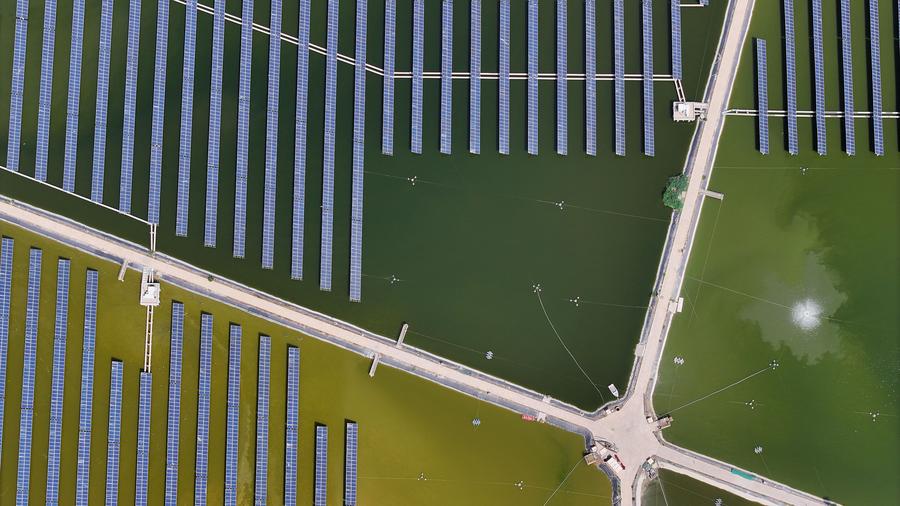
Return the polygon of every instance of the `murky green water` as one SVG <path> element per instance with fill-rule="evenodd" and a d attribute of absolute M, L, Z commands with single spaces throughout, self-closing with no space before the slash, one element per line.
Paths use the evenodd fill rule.
<path fill-rule="evenodd" d="M 699 505 L 718 506 L 747 506 L 757 504 L 719 489 L 707 484 L 667 470 L 660 470 L 658 477 L 645 488 L 642 500 L 647 506 L 695 506 Z"/>
<path fill-rule="evenodd" d="M 684 287 L 685 311 L 675 319 L 655 400 L 657 411 L 674 411 L 675 423 L 666 433 L 667 439 L 844 504 L 898 504 L 900 496 L 896 475 L 900 474 L 900 339 L 896 309 L 900 301 L 897 231 L 900 227 L 898 133 L 896 120 L 885 120 L 885 157 L 871 154 L 868 121 L 856 121 L 858 156 L 850 158 L 842 152 L 840 122 L 828 120 L 829 156 L 815 155 L 812 119 L 799 120 L 801 154 L 793 159 L 782 145 L 783 120 L 771 121 L 773 154 L 766 158 L 755 153 L 756 127 L 753 119 L 733 118 L 728 121 L 711 187 L 726 194 L 724 202 L 707 200 Z M 779 17 L 779 4 L 758 4 L 751 35 L 766 38 L 769 45 L 770 107 L 780 108 L 780 28 L 770 21 Z M 896 110 L 895 77 L 897 62 L 893 5 L 881 1 L 882 61 L 886 112 Z M 867 43 L 863 3 L 854 3 L 854 75 L 858 109 L 867 110 Z M 839 108 L 835 4 L 834 0 L 824 2 L 828 109 Z M 797 3 L 798 35 L 798 91 L 801 110 L 810 108 L 810 90 L 805 3 Z M 754 107 L 752 52 L 746 51 L 732 107 Z M 765 367 L 773 359 L 780 366 L 688 407 L 682 406 Z M 680 355 L 685 365 L 672 363 Z"/>

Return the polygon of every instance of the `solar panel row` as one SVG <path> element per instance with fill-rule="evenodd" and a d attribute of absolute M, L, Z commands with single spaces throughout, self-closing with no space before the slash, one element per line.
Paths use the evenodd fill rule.
<path fill-rule="evenodd" d="M 247 192 L 250 105 L 253 22 L 253 2 L 242 2 L 240 71 L 239 84 L 237 138 L 235 181 L 234 225 L 233 238 L 233 258 L 245 258 Z"/>
<path fill-rule="evenodd" d="M 509 132 L 510 90 L 510 0 L 500 0 L 500 16 L 499 51 L 499 104 L 498 149 L 500 154 L 509 155 Z"/>
<path fill-rule="evenodd" d="M 295 155 L 294 166 L 294 179 L 292 205 L 291 279 L 300 280 L 303 276 L 303 260 L 305 204 L 306 151 L 308 91 L 308 75 L 310 24 L 310 0 L 299 0 L 298 31 L 297 81 L 296 98 L 294 151 Z"/>
<path fill-rule="evenodd" d="M 204 247 L 215 247 L 217 242 L 217 212 L 218 204 L 221 133 L 223 54 L 224 48 L 225 0 L 215 0 L 213 18 L 213 35 L 212 44 L 213 48 L 211 68 L 210 95 L 209 134 L 207 160 L 207 174 L 204 229 Z"/>
<path fill-rule="evenodd" d="M 346 422 L 345 427 L 345 447 L 344 506 L 356 506 L 357 502 L 357 486 L 358 464 L 358 424 L 355 422 Z"/>
<path fill-rule="evenodd" d="M 767 77 L 767 66 L 766 43 L 764 39 L 756 39 L 757 92 L 758 110 L 758 123 L 759 151 L 763 154 L 769 154 L 768 110 Z"/>
<path fill-rule="evenodd" d="M 625 156 L 625 98 L 624 75 L 625 70 L 624 61 L 624 0 L 614 0 L 614 85 L 615 107 L 615 153 L 619 156 Z"/>
<path fill-rule="evenodd" d="M 258 369 L 257 416 L 256 422 L 255 499 L 255 505 L 265 505 L 267 496 L 268 430 L 270 375 L 271 343 L 269 336 L 261 335 L 259 344 Z"/>
<path fill-rule="evenodd" d="M 528 7 L 527 76 L 527 112 L 528 116 L 527 135 L 527 152 L 531 155 L 538 155 L 538 57 L 538 0 L 528 0 Z"/>
<path fill-rule="evenodd" d="M 821 0 L 812 0 L 812 7 L 814 50 L 815 108 L 816 138 L 817 152 L 821 155 L 827 154 L 825 110 L 825 98 L 823 40 L 822 25 L 822 5 Z"/>
<path fill-rule="evenodd" d="M 53 346 L 53 358 L 50 403 L 50 415 L 47 469 L 46 496 L 47 502 L 51 504 L 57 504 L 59 500 L 59 478 L 61 451 L 62 424 L 65 377 L 66 344 L 68 321 L 68 307 L 70 280 L 70 260 L 60 258 L 58 262 L 55 319 Z"/>
<path fill-rule="evenodd" d="M 184 317 L 184 307 L 182 303 L 173 301 L 170 330 L 169 377 L 167 423 L 166 460 L 165 505 L 177 505 L 180 422 L 181 388 Z"/>
<path fill-rule="evenodd" d="M 188 221 L 190 182 L 191 149 L 193 120 L 193 103 L 197 16 L 197 0 L 186 0 L 185 15 L 184 42 L 181 107 L 181 114 L 178 182 L 176 200 L 176 225 L 175 230 L 176 236 L 186 237 L 188 230 Z"/>
<path fill-rule="evenodd" d="M 327 426 L 316 424 L 315 454 L 314 489 L 314 506 L 327 506 L 327 451 L 328 431 Z"/>
<path fill-rule="evenodd" d="M 43 38 L 41 64 L 40 87 L 38 109 L 35 167 L 34 178 L 40 181 L 46 181 L 47 175 L 47 162 L 52 95 L 55 31 L 57 4 L 56 0 L 47 0 L 45 4 L 44 15 Z"/>
<path fill-rule="evenodd" d="M 644 138 L 644 154 L 648 156 L 655 156 L 654 103 L 653 74 L 653 47 L 652 0 L 642 0 L 642 20 L 643 60 L 642 64 L 643 76 L 643 116 Z"/>
<path fill-rule="evenodd" d="M 422 154 L 422 116 L 423 82 L 424 36 L 424 0 L 413 0 L 413 68 L 412 72 L 411 141 L 411 152 L 418 154 Z"/>
<path fill-rule="evenodd" d="M 452 74 L 453 44 L 453 0 L 442 0 L 442 47 L 441 74 L 441 126 L 440 153 L 445 154 L 451 154 L 452 100 Z"/>
<path fill-rule="evenodd" d="M 162 152 L 165 104 L 166 69 L 168 38 L 168 22 L 169 0 L 158 0 L 156 50 L 154 80 L 153 109 L 151 132 L 148 209 L 148 221 L 153 224 L 159 224 L 159 211 L 161 183 Z"/>
<path fill-rule="evenodd" d="M 138 72 L 140 32 L 141 0 L 130 0 L 128 39 L 126 61 L 125 96 L 124 109 L 122 151 L 122 162 L 120 176 L 119 210 L 125 213 L 131 213 L 132 198 L 133 168 L 136 96 Z"/>
<path fill-rule="evenodd" d="M 240 392 L 240 377 L 241 329 L 239 325 L 231 324 L 229 334 L 229 358 L 227 404 L 225 482 L 224 502 L 226 506 L 236 506 L 237 500 L 238 460 Z"/>
<path fill-rule="evenodd" d="M 148 480 L 150 444 L 150 426 L 152 379 L 151 373 L 142 371 L 140 375 L 139 403 L 138 418 L 135 497 L 135 505 L 144 506 L 148 501 Z"/>
<path fill-rule="evenodd" d="M 64 160 L 63 189 L 68 192 L 75 192 L 75 182 L 77 147 L 79 103 L 80 99 L 84 14 L 85 4 L 84 0 L 75 0 L 73 8 L 69 79 L 67 111 L 66 138 L 64 150 Z"/>
<path fill-rule="evenodd" d="M 852 73 L 853 74 L 850 0 L 841 0 L 840 5 L 841 27 L 841 44 L 842 50 L 841 57 L 844 117 L 844 136 L 845 150 L 850 156 L 855 155 L 855 127 L 853 115 L 854 111 L 854 97 Z"/>
<path fill-rule="evenodd" d="M 32 430 L 37 342 L 39 311 L 42 250 L 35 248 L 31 248 L 29 254 L 29 264 L 26 309 L 23 362 L 22 392 L 20 408 L 19 445 L 17 472 L 17 481 L 16 500 L 17 504 L 27 504 L 30 490 L 30 474 L 32 443 Z"/>
<path fill-rule="evenodd" d="M 786 56 L 785 60 L 786 66 L 787 90 L 787 114 L 788 148 L 789 153 L 796 155 L 799 151 L 799 147 L 797 129 L 797 98 L 796 83 L 795 26 L 793 0 L 783 0 L 785 40 L 786 42 L 785 46 Z"/>
<path fill-rule="evenodd" d="M 18 171 L 21 140 L 21 129 L 25 71 L 27 38 L 28 12 L 28 0 L 17 0 L 16 9 L 16 23 L 10 96 L 9 137 L 8 141 L 6 167 L 13 172 Z"/>
<path fill-rule="evenodd" d="M 682 42 L 682 32 L 681 7 L 680 0 L 670 0 L 671 37 L 672 74 L 674 79 L 679 80 L 683 79 Z"/>
<path fill-rule="evenodd" d="M 365 0 L 357 0 L 356 19 L 355 71 L 353 155 L 350 262 L 350 300 L 358 303 L 361 299 L 361 276 L 363 228 L 364 170 L 365 104 L 366 62 L 367 7 Z"/>
<path fill-rule="evenodd" d="M 11 288 L 13 261 L 14 239 L 3 236 L 0 240 L 0 454 L 2 454 L 2 440 L 4 424 L 6 382 L 8 340 L 9 336 Z"/>
<path fill-rule="evenodd" d="M 266 131 L 266 149 L 265 160 L 262 241 L 262 269 L 272 269 L 274 265 L 275 206 L 276 202 L 278 125 L 280 60 L 282 5 L 281 0 L 271 0 L 270 32 L 280 36 L 269 36 L 269 66 Z"/>
<path fill-rule="evenodd" d="M 595 0 L 585 0 L 585 7 L 585 133 L 585 150 L 588 155 L 595 156 L 597 152 L 596 110 L 596 15 Z"/>
<path fill-rule="evenodd" d="M 382 132 L 382 155 L 393 155 L 394 104 L 394 81 L 396 36 L 395 32 L 396 16 L 396 0 L 385 0 L 384 41 L 384 74 L 383 97 Z"/>
<path fill-rule="evenodd" d="M 469 83 L 470 87 L 469 118 L 469 152 L 473 154 L 480 154 L 480 147 L 481 77 L 481 0 L 470 0 L 470 78 Z"/>
<path fill-rule="evenodd" d="M 883 122 L 882 81 L 881 69 L 880 46 L 879 9 L 878 0 L 869 0 L 869 23 L 872 99 L 873 140 L 875 155 L 884 156 Z"/>
<path fill-rule="evenodd" d="M 121 409 L 122 400 L 123 366 L 122 361 L 114 360 L 111 363 L 110 388 L 108 426 L 107 451 L 106 480 L 106 506 L 115 506 L 118 502 L 118 488 L 120 453 Z"/>
<path fill-rule="evenodd" d="M 288 347 L 288 354 L 287 381 L 285 436 L 285 504 L 297 504 L 298 448 L 299 401 L 300 349 L 295 347 Z"/>
<path fill-rule="evenodd" d="M 197 437 L 194 494 L 194 505 L 206 505 L 207 499 L 209 429 L 211 386 L 211 362 L 213 331 L 213 315 L 206 313 L 201 313 L 201 321 L 199 355 L 198 396 Z"/>
<path fill-rule="evenodd" d="M 83 336 L 79 426 L 78 453 L 76 495 L 76 506 L 87 506 L 89 502 L 88 494 L 91 462 L 90 453 L 92 426 L 92 413 L 94 370 L 94 357 L 96 337 L 97 308 L 98 294 L 98 271 L 88 269 L 86 276 L 84 330 Z"/>
<path fill-rule="evenodd" d="M 566 0 L 557 0 L 556 5 L 556 75 L 556 100 L 557 130 L 556 134 L 557 154 L 567 155 L 567 80 L 567 19 Z"/>
<path fill-rule="evenodd" d="M 98 56 L 98 70 L 96 103 L 91 194 L 91 200 L 98 203 L 102 202 L 104 191 L 106 140 L 108 116 L 108 102 L 112 25 L 114 0 L 101 0 L 101 11 L 100 34 Z"/>
<path fill-rule="evenodd" d="M 320 277 L 319 284 L 320 290 L 331 291 L 332 267 L 333 221 L 335 152 L 336 110 L 337 62 L 339 0 L 328 0 L 328 20 L 326 70 L 325 129 L 324 138 L 321 242 L 320 253 Z"/>

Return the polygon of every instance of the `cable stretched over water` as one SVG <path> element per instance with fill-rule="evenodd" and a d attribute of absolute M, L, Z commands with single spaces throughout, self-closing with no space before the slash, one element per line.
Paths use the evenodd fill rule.
<path fill-rule="evenodd" d="M 546 506 L 550 501 L 556 494 L 568 479 L 575 470 L 582 459 L 578 459 L 575 464 L 570 470 L 564 478 L 559 484 L 553 491 L 543 504 L 543 506 Z"/>
<path fill-rule="evenodd" d="M 768 370 L 774 370 L 775 365 L 771 364 L 743 378 L 728 385 L 678 407 L 666 412 L 670 414 L 713 396 L 740 384 Z"/>

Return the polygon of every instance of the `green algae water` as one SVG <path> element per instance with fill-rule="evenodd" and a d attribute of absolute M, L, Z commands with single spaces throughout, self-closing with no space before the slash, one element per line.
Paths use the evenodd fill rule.
<path fill-rule="evenodd" d="M 699 505 L 722 506 L 748 506 L 758 504 L 740 497 L 716 488 L 712 486 L 668 470 L 662 469 L 655 480 L 648 485 L 643 492 L 642 503 L 651 506 L 690 506 Z"/>
<path fill-rule="evenodd" d="M 815 155 L 812 119 L 799 119 L 800 156 L 791 157 L 784 146 L 784 120 L 772 119 L 772 155 L 764 157 L 755 152 L 756 126 L 752 118 L 730 118 L 727 123 L 710 188 L 725 193 L 724 202 L 707 200 L 684 285 L 685 311 L 674 320 L 654 401 L 658 412 L 672 412 L 676 422 L 664 434 L 671 441 L 842 504 L 900 504 L 900 393 L 900 325 L 895 313 L 900 301 L 900 245 L 896 231 L 900 230 L 898 133 L 896 120 L 885 120 L 885 157 L 876 157 L 872 152 L 869 121 L 856 119 L 857 157 L 844 155 L 840 120 L 827 122 L 828 156 Z M 781 108 L 781 42 L 781 28 L 770 20 L 780 18 L 780 2 L 758 3 L 750 36 L 765 38 L 769 44 L 770 107 Z M 881 2 L 881 40 L 885 111 L 896 111 L 896 35 L 891 2 Z M 864 2 L 853 2 L 854 85 L 859 111 L 868 109 L 867 30 Z M 824 1 L 826 88 L 829 111 L 840 108 L 836 1 Z M 797 2 L 797 17 L 799 109 L 811 109 L 810 58 L 804 41 L 809 34 L 805 2 Z M 754 107 L 753 53 L 747 49 L 732 100 L 732 107 Z M 779 365 L 696 404 L 688 404 L 766 367 L 774 359 Z M 673 363 L 676 356 L 684 359 L 684 365 Z"/>

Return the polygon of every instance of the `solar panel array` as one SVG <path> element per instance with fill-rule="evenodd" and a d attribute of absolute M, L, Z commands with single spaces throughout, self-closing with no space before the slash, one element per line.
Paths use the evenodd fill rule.
<path fill-rule="evenodd" d="M 159 209 L 161 185 L 162 151 L 165 108 L 165 97 L 169 4 L 169 0 L 158 0 L 156 50 L 154 80 L 153 109 L 151 133 L 149 191 L 148 200 L 148 222 L 155 224 L 159 223 Z"/>
<path fill-rule="evenodd" d="M 395 32 L 396 18 L 396 0 L 385 0 L 384 41 L 384 73 L 383 96 L 382 131 L 382 155 L 393 155 L 394 104 L 394 81 L 396 36 Z"/>
<path fill-rule="evenodd" d="M 28 0 L 17 0 L 16 9 L 16 23 L 10 97 L 9 135 L 6 165 L 9 170 L 18 171 L 21 139 L 21 129 L 25 71 L 27 38 L 28 10 Z"/>
<path fill-rule="evenodd" d="M 255 504 L 260 505 L 266 504 L 267 491 L 268 455 L 268 430 L 270 378 L 271 343 L 269 336 L 261 335 L 259 344 L 258 369 L 257 413 L 256 424 L 256 433 Z"/>
<path fill-rule="evenodd" d="M 345 449 L 344 506 L 355 506 L 357 502 L 358 446 L 358 424 L 355 422 L 346 422 L 345 433 Z"/>
<path fill-rule="evenodd" d="M 292 204 L 291 279 L 300 280 L 303 276 L 303 258 L 305 205 L 306 150 L 308 91 L 308 78 L 310 14 L 310 0 L 299 0 L 298 27 L 298 42 L 299 48 L 297 62 L 297 77 L 294 150 L 295 155 L 294 168 L 294 180 Z"/>
<path fill-rule="evenodd" d="M 813 0 L 812 5 L 814 52 L 815 106 L 816 135 L 817 143 L 817 152 L 821 155 L 827 154 L 825 110 L 825 88 L 823 44 L 822 21 L 822 5 L 821 0 Z"/>
<path fill-rule="evenodd" d="M 63 408 L 65 377 L 66 344 L 68 320 L 68 308 L 70 281 L 70 260 L 60 258 L 58 262 L 55 325 L 54 329 L 52 377 L 50 401 L 50 414 L 46 492 L 47 502 L 53 504 L 58 503 L 60 461 L 61 455 L 61 445 Z"/>
<path fill-rule="evenodd" d="M 314 506 L 327 506 L 327 451 L 328 431 L 327 426 L 321 425 L 316 425 L 315 456 L 314 497 Z"/>
<path fill-rule="evenodd" d="M 596 112 L 596 17 L 595 0 L 585 0 L 585 128 L 585 139 L 586 153 L 594 157 L 597 152 Z"/>
<path fill-rule="evenodd" d="M 207 161 L 207 173 L 204 230 L 204 247 L 215 247 L 217 240 L 217 219 L 221 132 L 222 77 L 223 67 L 225 8 L 225 0 L 215 0 L 213 16 L 212 62 L 211 67 L 209 129 Z"/>
<path fill-rule="evenodd" d="M 766 43 L 764 39 L 756 39 L 757 88 L 759 151 L 763 154 L 769 154 L 768 108 L 767 79 L 767 66 Z"/>
<path fill-rule="evenodd" d="M 193 126 L 193 103 L 197 16 L 197 0 L 186 0 L 185 15 L 184 41 L 181 114 L 178 180 L 176 202 L 176 225 L 175 230 L 176 236 L 187 237 L 189 202 L 192 130 Z"/>
<path fill-rule="evenodd" d="M 170 332 L 169 385 L 168 394 L 167 427 L 165 501 L 166 505 L 177 505 L 179 441 L 180 433 L 180 416 L 182 369 L 183 334 L 184 324 L 184 305 L 179 302 L 173 302 Z"/>
<path fill-rule="evenodd" d="M 557 25 L 556 42 L 556 104 L 557 126 L 556 138 L 557 144 L 557 153 L 561 155 L 567 154 L 567 80 L 567 21 L 566 0 L 556 0 L 556 21 Z"/>
<path fill-rule="evenodd" d="M 320 254 L 320 278 L 319 282 L 320 290 L 331 291 L 332 270 L 333 222 L 335 151 L 336 115 L 337 60 L 339 0 L 328 0 L 328 20 L 326 70 L 325 127 L 324 140 L 321 241 Z"/>
<path fill-rule="evenodd" d="M 510 81 L 510 0 L 500 0 L 499 67 L 499 116 L 498 149 L 499 153 L 509 155 L 509 143 Z"/>
<path fill-rule="evenodd" d="M 270 32 L 280 36 L 270 36 L 269 41 L 269 68 L 266 135 L 266 154 L 264 184 L 264 201 L 262 243 L 262 269 L 272 269 L 274 264 L 275 205 L 276 201 L 277 163 L 279 93 L 281 32 L 282 4 L 281 0 L 271 0 Z"/>
<path fill-rule="evenodd" d="M 37 127 L 35 166 L 34 178 L 40 181 L 45 181 L 47 177 L 47 162 L 52 95 L 55 31 L 57 4 L 56 0 L 47 0 L 45 4 L 44 15 L 43 37 Z"/>
<path fill-rule="evenodd" d="M 527 133 L 527 152 L 531 155 L 538 155 L 538 69 L 538 34 L 539 30 L 538 19 L 538 0 L 528 0 L 527 10 L 528 8 L 527 87 L 527 112 L 528 116 Z"/>
<path fill-rule="evenodd" d="M 440 153 L 445 154 L 451 154 L 452 100 L 453 20 L 453 0 L 442 0 L 442 49 L 441 72 L 441 126 Z"/>
<path fill-rule="evenodd" d="M 84 12 L 85 4 L 84 0 L 75 0 L 73 8 L 71 46 L 70 58 L 67 112 L 66 138 L 64 150 L 64 160 L 63 189 L 68 192 L 75 192 L 75 180 L 78 130 L 78 119 L 81 83 L 82 48 Z"/>
<path fill-rule="evenodd" d="M 350 262 L 350 301 L 357 302 L 361 301 L 362 253 L 363 225 L 364 173 L 365 104 L 366 59 L 367 8 L 366 0 L 357 0 L 356 19 L 355 71 L 353 155 Z"/>
<path fill-rule="evenodd" d="M 796 72 L 795 27 L 793 0 L 783 0 L 785 35 L 786 43 L 785 47 L 786 55 L 787 101 L 788 150 L 790 154 L 797 154 L 799 151 L 799 146 L 797 132 L 797 109 Z"/>
<path fill-rule="evenodd" d="M 299 413 L 299 395 L 300 353 L 299 348 L 289 346 L 288 351 L 287 380 L 285 436 L 285 504 L 297 504 L 298 445 Z"/>
<path fill-rule="evenodd" d="M 241 35 L 241 49 L 238 106 L 237 143 L 235 177 L 235 191 L 233 245 L 233 258 L 245 258 L 247 192 L 248 160 L 250 108 L 252 44 L 253 28 L 253 2 L 242 2 Z"/>
<path fill-rule="evenodd" d="M 109 408 L 107 450 L 106 481 L 106 505 L 114 505 L 118 504 L 118 488 L 120 452 L 121 410 L 122 400 L 123 366 L 122 361 L 112 360 L 111 366 Z"/>
<path fill-rule="evenodd" d="M 879 156 L 884 156 L 883 122 L 882 83 L 880 53 L 880 37 L 878 0 L 869 0 L 869 22 L 872 98 L 872 115 L 875 153 Z"/>
<path fill-rule="evenodd" d="M 850 155 L 855 155 L 855 125 L 853 116 L 854 110 L 854 96 L 852 75 L 853 71 L 852 54 L 850 0 L 840 0 L 841 29 L 841 45 L 842 51 L 841 56 L 844 120 L 844 139 L 846 152 Z"/>
<path fill-rule="evenodd" d="M 642 0 L 642 34 L 643 46 L 642 50 L 643 58 L 642 66 L 643 74 L 643 116 L 644 138 L 644 154 L 648 156 L 655 156 L 654 103 L 653 74 L 653 49 L 652 16 L 652 0 Z"/>
<path fill-rule="evenodd" d="M 625 156 L 625 97 L 624 74 L 625 70 L 624 59 L 624 0 L 614 0 L 614 84 L 615 106 L 615 153 L 620 156 Z"/>
<path fill-rule="evenodd" d="M 27 504 L 30 490 L 30 474 L 32 443 L 32 428 L 34 400 L 35 376 L 40 295 L 41 266 L 42 250 L 35 248 L 31 248 L 29 256 L 29 263 L 24 344 L 22 391 L 20 410 L 19 444 L 16 500 L 16 504 Z"/>
<path fill-rule="evenodd" d="M 412 82 L 412 101 L 411 152 L 418 154 L 422 153 L 422 117 L 423 81 L 424 35 L 424 0 L 413 0 L 413 59 Z"/>
<path fill-rule="evenodd" d="M 207 313 L 201 313 L 201 321 L 199 355 L 198 398 L 197 434 L 194 497 L 194 503 L 200 505 L 206 504 L 207 498 L 209 427 L 211 387 L 211 375 L 213 316 Z"/>
<path fill-rule="evenodd" d="M 92 181 L 91 188 L 91 200 L 99 203 L 103 201 L 104 186 L 106 141 L 108 114 L 108 102 L 112 25 L 114 0 L 101 0 L 101 10 L 100 33 L 98 56 L 98 70 L 94 137 Z"/>
<path fill-rule="evenodd" d="M 125 93 L 122 150 L 122 162 L 120 176 L 119 210 L 126 213 L 131 213 L 132 198 L 131 196 L 133 177 L 136 94 L 138 73 L 140 30 L 141 0 L 130 0 L 128 38 L 126 62 Z"/>
<path fill-rule="evenodd" d="M 140 378 L 137 442 L 136 474 L 135 497 L 135 505 L 144 506 L 148 501 L 148 479 L 150 444 L 150 426 L 152 379 L 152 373 L 141 371 Z"/>
<path fill-rule="evenodd" d="M 240 373 L 241 329 L 239 325 L 231 324 L 229 334 L 229 358 L 227 404 L 225 471 L 225 485 L 224 502 L 226 506 L 237 506 L 238 455 L 240 404 Z"/>
<path fill-rule="evenodd" d="M 90 452 L 92 425 L 92 413 L 94 370 L 94 357 L 96 338 L 97 306 L 98 296 L 98 271 L 88 269 L 86 276 L 84 330 L 83 338 L 79 424 L 78 455 L 76 494 L 76 506 L 86 506 L 90 503 L 88 495 L 91 461 Z"/>
<path fill-rule="evenodd" d="M 469 84 L 470 88 L 469 117 L 469 152 L 473 154 L 480 154 L 481 86 L 481 0 L 470 0 L 470 75 Z"/>
<path fill-rule="evenodd" d="M 672 69 L 673 78 L 679 80 L 683 79 L 682 42 L 682 26 L 680 0 L 670 0 L 671 37 L 671 47 Z"/>
<path fill-rule="evenodd" d="M 8 343 L 10 315 L 11 286 L 13 262 L 14 239 L 3 236 L 0 240 L 0 453 L 2 453 L 2 440 L 4 423 L 6 380 Z"/>

